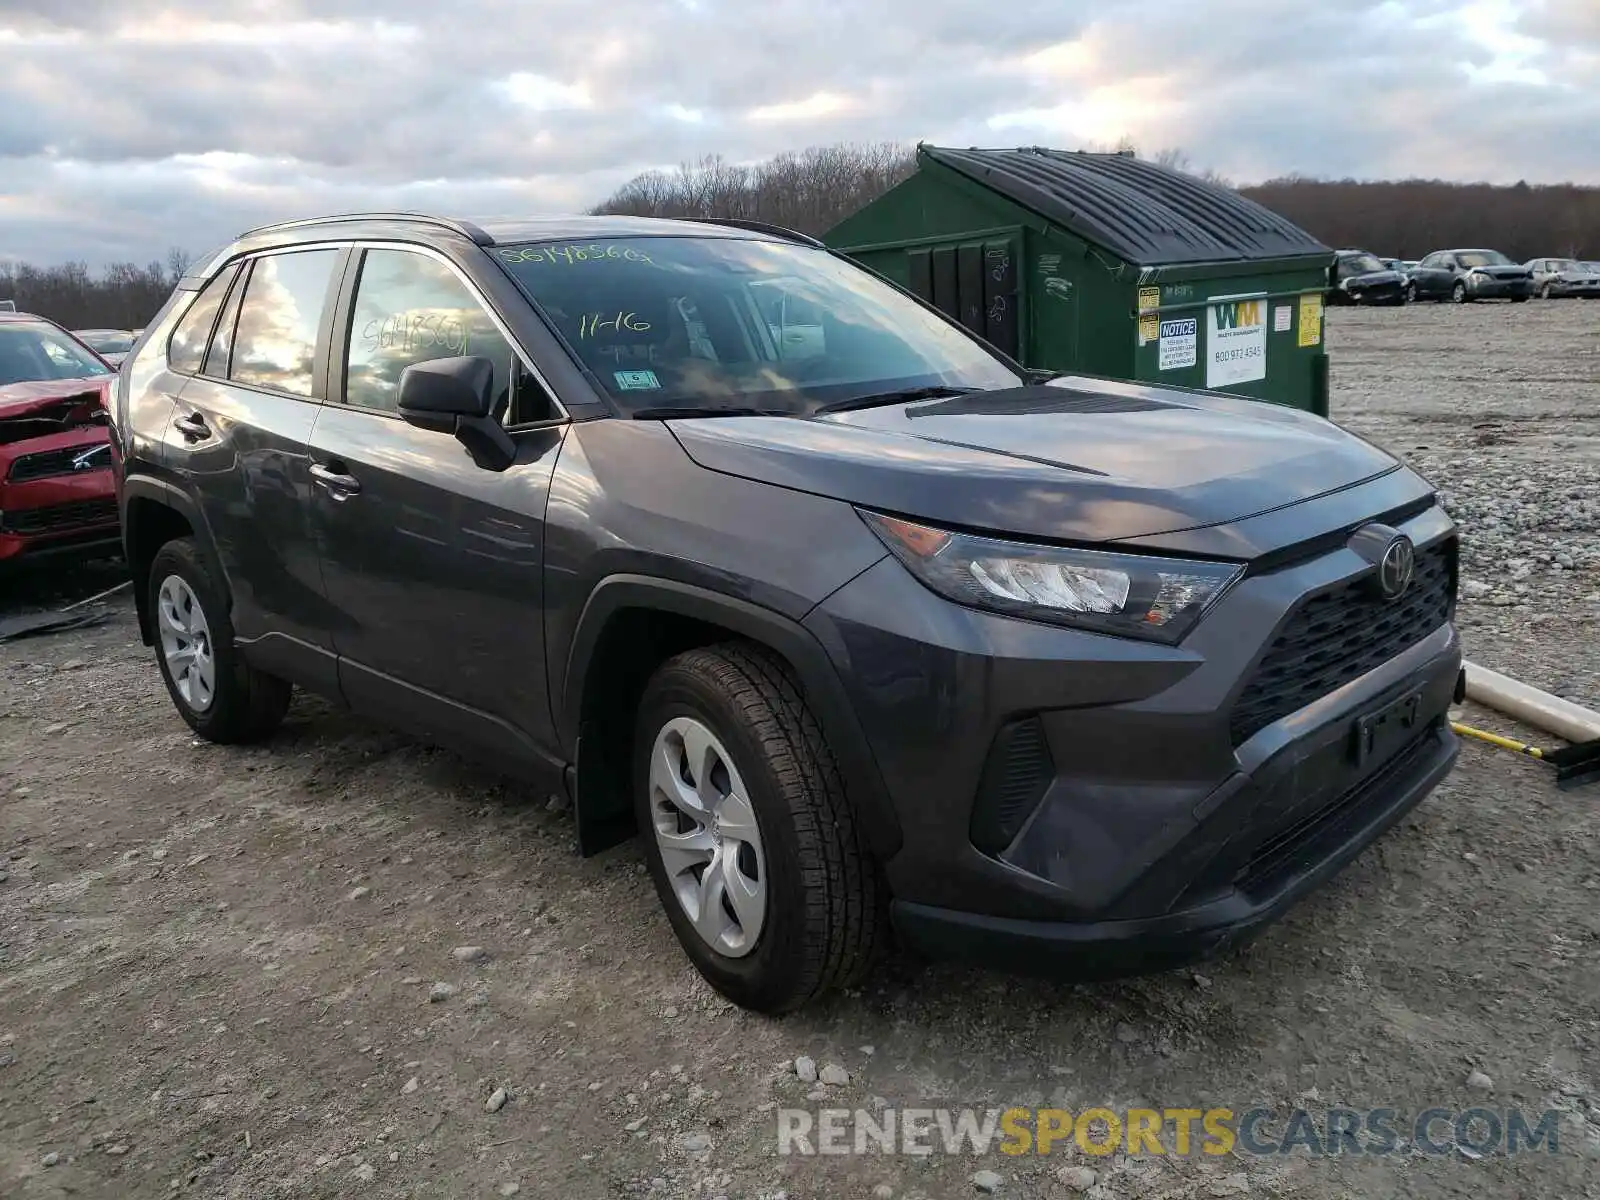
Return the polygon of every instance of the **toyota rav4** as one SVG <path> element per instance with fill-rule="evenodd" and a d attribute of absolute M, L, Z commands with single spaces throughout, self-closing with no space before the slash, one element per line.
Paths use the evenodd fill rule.
<path fill-rule="evenodd" d="M 118 377 L 112 429 L 117 485 L 141 626 L 180 716 L 204 738 L 229 743 L 268 736 L 298 686 L 571 795 L 580 851 L 592 855 L 639 833 L 665 913 L 689 957 L 712 984 L 741 1005 L 780 1012 L 861 977 L 894 932 L 912 950 L 1078 979 L 1174 966 L 1237 944 L 1339 870 L 1446 776 L 1457 750 L 1446 716 L 1458 682 L 1456 530 L 1425 480 L 1378 448 L 1313 415 L 1225 395 L 1023 370 L 931 307 L 807 238 L 753 223 L 604 218 L 476 224 L 408 214 L 327 217 L 250 231 L 185 278 Z"/>

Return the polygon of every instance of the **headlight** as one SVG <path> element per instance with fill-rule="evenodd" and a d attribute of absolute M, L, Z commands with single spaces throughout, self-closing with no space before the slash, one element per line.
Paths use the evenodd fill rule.
<path fill-rule="evenodd" d="M 1115 635 L 1177 644 L 1193 627 L 1207 609 L 1243 571 L 1239 564 L 1177 559 L 1018 543 L 951 532 L 864 510 L 861 515 L 894 555 L 928 588 L 960 604 Z"/>

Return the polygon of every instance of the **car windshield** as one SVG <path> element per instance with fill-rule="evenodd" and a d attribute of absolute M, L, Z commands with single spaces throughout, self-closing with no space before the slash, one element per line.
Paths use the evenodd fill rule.
<path fill-rule="evenodd" d="M 1347 274 L 1354 275 L 1382 271 L 1388 268 L 1376 256 L 1369 254 L 1355 254 L 1347 256 L 1342 260 L 1342 264 Z"/>
<path fill-rule="evenodd" d="M 100 354 L 117 353 L 125 354 L 131 350 L 134 339 L 131 334 L 120 331 L 104 331 L 96 330 L 77 333 L 78 338 Z"/>
<path fill-rule="evenodd" d="M 984 344 L 874 277 L 823 250 L 786 242 L 734 238 L 658 236 L 507 246 L 496 251 L 500 262 L 560 333 L 571 350 L 624 412 L 749 410 L 799 415 L 855 400 L 914 389 L 997 389 L 1019 385 L 1023 376 Z"/>
<path fill-rule="evenodd" d="M 111 373 L 109 368 L 66 333 L 43 322 L 21 321 L 0 322 L 0 385 L 104 376 Z"/>
<path fill-rule="evenodd" d="M 1456 258 L 1463 267 L 1469 268 L 1491 266 L 1512 265 L 1510 259 L 1504 254 L 1490 250 L 1473 250 L 1457 252 Z"/>

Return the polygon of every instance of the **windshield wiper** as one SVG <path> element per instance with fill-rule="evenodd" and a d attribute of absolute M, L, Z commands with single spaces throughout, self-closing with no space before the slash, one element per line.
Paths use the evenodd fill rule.
<path fill-rule="evenodd" d="M 693 406 L 685 405 L 648 407 L 634 410 L 628 415 L 634 420 L 661 420 L 732 416 L 795 416 L 791 410 L 767 409 L 744 406 Z"/>
<path fill-rule="evenodd" d="M 897 403 L 907 403 L 921 400 L 945 398 L 966 395 L 983 390 L 975 387 L 955 387 L 943 385 L 932 385 L 864 395 L 823 405 L 814 410 L 814 415 L 855 410 Z"/>

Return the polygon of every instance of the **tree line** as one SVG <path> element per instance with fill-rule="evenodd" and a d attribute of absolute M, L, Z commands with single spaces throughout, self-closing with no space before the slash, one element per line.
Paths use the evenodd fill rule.
<path fill-rule="evenodd" d="M 1331 247 L 1359 246 L 1386 256 L 1416 259 L 1437 248 L 1495 247 L 1519 262 L 1548 255 L 1600 260 L 1600 188 L 1569 184 L 1496 186 L 1416 179 L 1397 181 L 1325 180 L 1293 175 L 1237 190 L 1288 218 Z M 770 222 L 817 237 L 915 171 L 915 148 L 900 142 L 816 146 L 747 165 L 713 155 L 670 171 L 649 171 L 628 181 L 592 212 L 681 218 L 720 217 Z M 189 255 L 175 248 L 163 262 L 115 264 L 95 273 L 82 261 L 50 267 L 0 263 L 0 298 L 71 328 L 139 328 L 153 317 L 189 264 Z M 1229 187 L 1229 181 L 1211 171 L 1195 167 L 1182 149 L 1165 149 L 1148 156 L 1156 163 Z M 1114 148 L 1138 153 L 1126 139 Z"/>
<path fill-rule="evenodd" d="M 188 253 L 174 248 L 163 262 L 155 260 L 142 267 L 130 262 L 112 264 L 95 273 L 83 261 L 42 268 L 23 263 L 0 262 L 0 299 L 13 301 L 18 311 L 36 313 L 71 329 L 110 328 L 131 330 L 141 328 L 153 317 L 171 293 L 191 261 Z"/>
<path fill-rule="evenodd" d="M 1398 181 L 1323 180 L 1295 175 L 1236 190 L 1288 218 L 1331 247 L 1362 247 L 1387 256 L 1415 259 L 1439 248 L 1492 247 L 1519 261 L 1550 255 L 1600 260 L 1600 188 L 1564 184 L 1499 186 L 1418 179 Z M 714 155 L 669 171 L 651 171 L 632 178 L 593 212 L 684 218 L 725 217 L 765 221 L 817 236 L 915 171 L 915 147 L 895 143 L 815 147 L 751 165 L 734 164 Z M 1197 168 L 1181 148 L 1168 148 L 1147 156 L 1151 161 L 1228 188 L 1231 182 L 1210 169 Z M 1139 153 L 1126 138 L 1111 149 Z"/>

